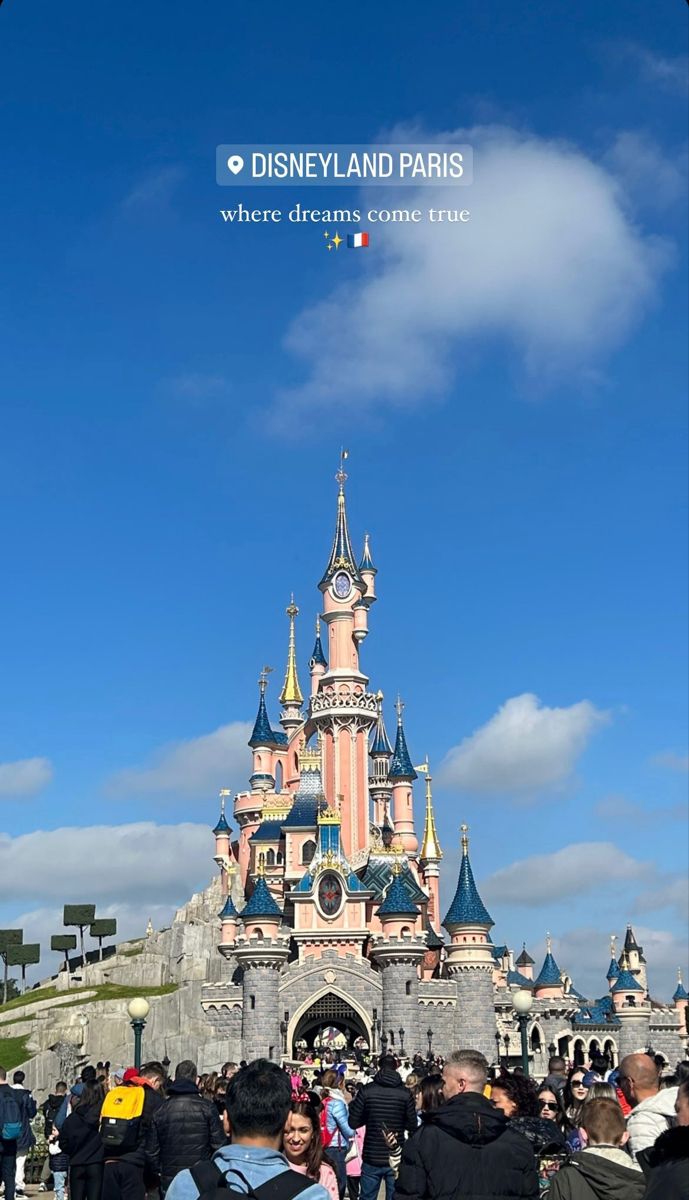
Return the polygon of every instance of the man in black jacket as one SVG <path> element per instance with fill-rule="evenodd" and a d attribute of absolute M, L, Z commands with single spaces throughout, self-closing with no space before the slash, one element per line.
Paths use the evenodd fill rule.
<path fill-rule="evenodd" d="M 146 1148 L 150 1128 L 155 1115 L 165 1103 L 160 1090 L 164 1080 L 163 1068 L 155 1064 L 149 1064 L 137 1071 L 134 1067 L 124 1072 L 123 1087 L 143 1087 L 143 1107 L 135 1146 L 125 1150 L 106 1147 L 102 1191 L 102 1200 L 143 1200 L 148 1187 L 157 1186 L 157 1175 L 146 1178 Z"/>
<path fill-rule="evenodd" d="M 150 1167 L 160 1175 L 161 1190 L 164 1194 L 176 1174 L 202 1160 L 209 1159 L 226 1141 L 217 1108 L 213 1103 L 200 1095 L 197 1085 L 197 1067 L 193 1062 L 186 1060 L 177 1065 L 174 1082 L 169 1086 L 167 1102 L 155 1114 L 149 1130 L 147 1142 L 147 1160 Z"/>
<path fill-rule="evenodd" d="M 390 1166 L 390 1149 L 384 1135 L 384 1130 L 394 1134 L 399 1142 L 403 1141 L 405 1133 L 413 1133 L 417 1128 L 417 1119 L 414 1101 L 411 1091 L 404 1085 L 396 1069 L 395 1059 L 391 1056 L 383 1056 L 379 1062 L 379 1070 L 371 1083 L 361 1089 L 351 1102 L 348 1115 L 349 1124 L 354 1129 L 364 1126 L 366 1130 L 363 1147 L 360 1192 L 360 1200 L 376 1200 L 381 1182 L 386 1181 L 386 1200 L 391 1200 L 394 1187 L 394 1176 Z"/>
<path fill-rule="evenodd" d="M 533 1151 L 526 1138 L 510 1129 L 507 1118 L 483 1095 L 488 1066 L 485 1056 L 474 1050 L 461 1050 L 452 1054 L 443 1071 L 443 1088 L 445 1101 L 438 1109 L 428 1113 L 420 1130 L 405 1144 L 394 1200 L 452 1200 L 460 1195 L 463 1200 L 538 1200 L 539 1188 Z"/>

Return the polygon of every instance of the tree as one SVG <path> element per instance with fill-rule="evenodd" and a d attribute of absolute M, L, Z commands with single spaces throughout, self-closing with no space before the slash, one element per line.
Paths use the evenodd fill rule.
<path fill-rule="evenodd" d="M 7 1004 L 8 994 L 8 952 L 13 948 L 21 945 L 23 941 L 23 931 L 19 929 L 0 929 L 0 956 L 4 965 L 3 992 L 3 1004 Z"/>
<path fill-rule="evenodd" d="M 116 918 L 100 918 L 92 922 L 90 926 L 90 934 L 93 938 L 97 938 L 99 943 L 99 960 L 102 960 L 102 942 L 104 938 L 115 936 L 117 931 L 117 922 Z"/>
<path fill-rule="evenodd" d="M 95 921 L 95 916 L 96 908 L 95 904 L 65 904 L 63 914 L 63 924 L 66 926 L 78 926 L 80 935 L 80 945 L 82 961 L 82 967 L 85 966 L 84 937 L 84 930 Z"/>
<path fill-rule="evenodd" d="M 77 939 L 76 934 L 58 934 L 51 937 L 51 950 L 64 952 L 65 956 L 65 963 L 68 981 L 70 973 L 69 958 L 69 952 L 75 950 L 77 945 Z"/>
<path fill-rule="evenodd" d="M 21 966 L 22 981 L 21 986 L 21 993 L 24 993 L 26 985 L 26 966 L 40 962 L 40 944 L 23 944 L 18 946 L 10 947 L 7 952 L 7 961 L 8 965 L 17 966 Z"/>

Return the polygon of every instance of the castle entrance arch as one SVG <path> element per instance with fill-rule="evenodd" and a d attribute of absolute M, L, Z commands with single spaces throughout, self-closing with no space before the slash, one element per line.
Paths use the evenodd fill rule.
<path fill-rule="evenodd" d="M 352 1054 L 356 1044 L 368 1048 L 372 1042 L 368 1021 L 359 1006 L 349 998 L 329 990 L 312 999 L 289 1024 L 287 1049 L 288 1057 L 300 1057 L 304 1052 L 318 1050 L 332 1050 L 346 1056 Z"/>

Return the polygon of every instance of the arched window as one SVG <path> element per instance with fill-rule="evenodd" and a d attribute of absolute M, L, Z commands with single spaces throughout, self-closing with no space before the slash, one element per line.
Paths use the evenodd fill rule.
<path fill-rule="evenodd" d="M 280 793 L 282 791 L 283 779 L 283 768 L 282 763 L 278 761 L 275 770 L 275 789 L 276 793 Z"/>
<path fill-rule="evenodd" d="M 302 864 L 306 865 L 310 864 L 314 857 L 316 850 L 316 843 L 312 840 L 307 840 L 302 847 L 302 853 L 301 860 Z"/>
<path fill-rule="evenodd" d="M 609 1038 L 604 1044 L 604 1053 L 607 1057 L 612 1068 L 616 1065 L 616 1055 L 614 1043 Z"/>
<path fill-rule="evenodd" d="M 410 981 L 406 981 L 405 986 L 405 994 L 409 996 L 410 994 L 411 996 L 411 983 Z"/>
<path fill-rule="evenodd" d="M 542 1045 L 541 1033 L 538 1027 L 534 1026 L 531 1032 L 531 1039 L 530 1037 L 532 1051 L 536 1052 L 540 1052 Z"/>
<path fill-rule="evenodd" d="M 573 1057 L 575 1066 L 580 1066 L 584 1064 L 585 1059 L 584 1044 L 582 1039 L 577 1038 L 574 1044 L 574 1052 Z"/>
<path fill-rule="evenodd" d="M 272 849 L 268 849 L 266 856 L 266 866 L 275 866 L 275 851 Z"/>
<path fill-rule="evenodd" d="M 282 865 L 284 860 L 283 859 L 283 855 L 281 851 L 278 851 L 276 857 L 276 862 L 278 865 Z"/>

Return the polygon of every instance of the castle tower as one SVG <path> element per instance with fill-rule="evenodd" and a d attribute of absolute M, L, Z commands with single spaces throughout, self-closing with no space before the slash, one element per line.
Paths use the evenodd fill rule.
<path fill-rule="evenodd" d="M 516 968 L 519 973 L 529 980 L 533 980 L 533 970 L 535 961 L 526 950 L 526 946 L 524 941 L 522 951 L 516 961 Z"/>
<path fill-rule="evenodd" d="M 230 793 L 228 789 L 222 789 L 220 793 L 221 801 L 221 810 L 219 819 L 213 830 L 215 838 L 215 862 L 219 866 L 221 874 L 221 887 L 223 895 L 227 895 L 229 888 L 229 876 L 232 866 L 236 865 L 233 859 L 230 840 L 231 830 L 225 815 L 225 802 Z"/>
<path fill-rule="evenodd" d="M 234 946 L 236 938 L 237 924 L 239 916 L 231 896 L 228 894 L 224 907 L 218 915 L 221 922 L 221 939 L 219 948 L 221 953 L 227 958 L 234 953 Z"/>
<path fill-rule="evenodd" d="M 414 855 L 419 847 L 414 828 L 413 800 L 412 785 L 417 776 L 409 755 L 403 725 L 402 716 L 404 705 L 398 696 L 397 707 L 397 728 L 395 746 L 390 765 L 389 779 L 392 784 L 392 815 L 395 831 L 404 850 Z"/>
<path fill-rule="evenodd" d="M 645 995 L 642 985 L 626 967 L 622 967 L 616 980 L 611 989 L 614 1009 L 620 1024 L 618 1043 L 620 1060 L 630 1053 L 643 1052 L 648 1045 L 651 1009 L 650 1004 Z"/>
<path fill-rule="evenodd" d="M 689 1005 L 689 996 L 683 984 L 681 968 L 678 968 L 678 984 L 672 998 L 677 1012 L 680 1037 L 686 1038 L 689 1028 L 687 1021 L 687 1013 Z"/>
<path fill-rule="evenodd" d="M 377 598 L 375 592 L 375 578 L 377 570 L 373 563 L 370 548 L 370 541 L 369 534 L 366 532 L 364 540 L 364 548 L 362 558 L 358 568 L 365 587 L 364 599 L 369 606 L 375 602 Z"/>
<path fill-rule="evenodd" d="M 413 1053 L 421 1048 L 419 1002 L 419 968 L 425 954 L 425 935 L 421 930 L 421 911 L 411 898 L 400 874 L 400 862 L 395 861 L 392 878 L 385 897 L 377 911 L 384 932 L 371 939 L 371 955 L 381 971 L 383 991 L 383 1031 L 388 1040 L 388 1049 L 399 1049 L 402 1042 L 406 1053 Z"/>
<path fill-rule="evenodd" d="M 494 1058 L 496 1025 L 495 1018 L 493 978 L 493 958 L 489 932 L 494 924 L 477 891 L 469 859 L 468 826 L 461 825 L 462 858 L 457 888 L 453 901 L 443 923 L 452 939 L 447 958 L 448 975 L 455 980 L 457 991 L 457 1003 L 455 1011 L 454 1048 L 471 1047 L 480 1050 L 490 1062 Z"/>
<path fill-rule="evenodd" d="M 564 995 L 564 983 L 561 971 L 556 962 L 552 953 L 551 934 L 546 933 L 546 953 L 542 967 L 534 983 L 534 998 L 539 999 L 562 999 Z"/>
<path fill-rule="evenodd" d="M 610 990 L 619 975 L 620 971 L 616 956 L 616 934 L 610 935 L 610 948 L 611 960 L 606 973 L 606 977 L 608 984 Z"/>
<path fill-rule="evenodd" d="M 320 681 L 328 666 L 323 649 L 321 638 L 321 627 L 320 616 L 316 616 L 316 634 L 314 648 L 309 662 L 309 666 L 311 679 L 311 696 L 316 695 L 319 689 Z"/>
<path fill-rule="evenodd" d="M 244 929 L 235 942 L 234 955 L 242 971 L 243 1008 L 242 1015 L 242 1047 L 247 1061 L 260 1057 L 268 1057 L 275 1061 L 280 1061 L 282 1047 L 281 1040 L 279 1010 L 279 990 L 280 974 L 289 954 L 289 937 L 281 932 L 282 912 L 268 889 L 263 875 L 259 874 L 251 897 L 240 914 Z"/>
<path fill-rule="evenodd" d="M 347 477 L 342 467 L 347 453 L 343 451 L 340 468 L 336 476 L 339 485 L 336 526 L 330 557 L 319 587 L 323 595 L 323 620 L 327 628 L 327 668 L 319 677 L 318 688 L 311 698 L 310 716 L 322 737 L 323 776 L 324 790 L 330 804 L 341 803 L 343 850 L 354 868 L 366 861 L 370 842 L 370 825 L 368 775 L 368 756 L 369 734 L 377 720 L 376 697 L 367 691 L 368 679 L 360 669 L 359 646 L 368 629 L 368 605 L 364 600 L 366 586 L 354 559 L 347 521 L 344 487 Z"/>
<path fill-rule="evenodd" d="M 415 769 L 425 775 L 426 803 L 424 828 L 419 857 L 419 861 L 423 874 L 424 883 L 429 895 L 428 916 L 433 928 L 437 930 L 440 915 L 439 900 L 439 865 L 443 856 L 436 830 L 431 789 L 432 779 L 427 756 L 425 762 Z"/>
<path fill-rule="evenodd" d="M 623 952 L 625 956 L 627 968 L 637 979 L 646 995 L 648 994 L 646 967 L 646 961 L 643 955 L 643 948 L 637 942 L 631 924 L 628 924 L 626 932 Z"/>
<path fill-rule="evenodd" d="M 303 698 L 299 683 L 297 669 L 295 639 L 295 620 L 299 613 L 299 609 L 294 602 L 293 594 L 290 603 L 286 610 L 290 623 L 287 664 L 284 684 L 280 697 L 282 708 L 280 719 L 281 724 L 289 736 L 292 732 L 303 724 L 303 716 L 302 712 Z"/>
<path fill-rule="evenodd" d="M 383 693 L 378 691 L 376 698 L 378 716 L 370 751 L 371 767 L 371 772 L 369 776 L 369 790 L 373 805 L 373 823 L 379 826 L 382 824 L 387 806 L 390 802 L 391 794 L 388 776 L 392 754 L 392 748 L 389 742 L 384 722 L 382 709 Z"/>

